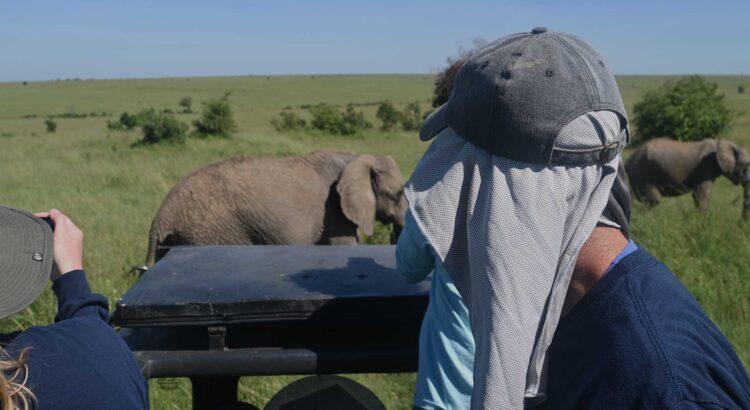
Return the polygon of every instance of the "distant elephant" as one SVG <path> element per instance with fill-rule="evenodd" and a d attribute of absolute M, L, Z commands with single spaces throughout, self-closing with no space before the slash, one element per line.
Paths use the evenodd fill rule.
<path fill-rule="evenodd" d="M 658 138 L 649 141 L 637 148 L 626 162 L 626 170 L 634 193 L 637 198 L 653 205 L 657 204 L 663 196 L 678 196 L 692 191 L 694 201 L 700 211 L 705 211 L 708 205 L 713 183 L 716 178 L 723 174 L 736 185 L 742 183 L 745 188 L 750 182 L 750 156 L 746 150 L 727 140 L 707 139 L 695 142 L 680 142 L 669 139 Z"/>
<path fill-rule="evenodd" d="M 395 160 L 389 156 L 358 155 L 347 153 L 318 151 L 307 155 L 284 159 L 265 159 L 242 156 L 234 157 L 205 166 L 184 177 L 171 189 L 158 211 L 150 228 L 147 266 L 151 266 L 166 253 L 171 246 L 187 244 L 204 245 L 233 244 L 358 244 L 357 227 L 368 235 L 372 234 L 376 220 L 394 225 L 394 241 L 403 226 L 407 204 L 403 191 L 403 177 Z"/>

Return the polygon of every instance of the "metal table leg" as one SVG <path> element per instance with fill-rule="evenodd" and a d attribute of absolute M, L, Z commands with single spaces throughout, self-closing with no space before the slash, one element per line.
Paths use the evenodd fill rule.
<path fill-rule="evenodd" d="M 220 406 L 228 405 L 237 402 L 237 396 L 239 377 L 191 377 L 193 402 L 193 410 L 212 410 Z"/>

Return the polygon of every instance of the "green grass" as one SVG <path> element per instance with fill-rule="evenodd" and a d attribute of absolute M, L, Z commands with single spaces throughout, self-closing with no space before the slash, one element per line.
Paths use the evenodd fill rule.
<path fill-rule="evenodd" d="M 93 288 L 114 302 L 136 279 L 129 269 L 144 262 L 149 224 L 166 192 L 181 176 L 202 165 L 236 154 L 278 157 L 301 154 L 320 148 L 393 155 L 407 177 L 428 145 L 419 142 L 416 133 L 370 131 L 354 137 L 337 137 L 318 133 L 278 134 L 269 123 L 286 106 L 306 117 L 301 105 L 324 102 L 343 106 L 348 103 L 364 104 L 389 99 L 400 109 L 408 102 L 419 101 L 426 110 L 431 98 L 432 75 L 356 76 L 327 76 L 194 78 L 139 80 L 39 82 L 0 84 L 0 203 L 30 210 L 43 210 L 57 206 L 77 221 L 86 234 L 85 263 Z M 750 224 L 740 221 L 741 191 L 722 178 L 715 187 L 709 212 L 699 216 L 689 196 L 667 199 L 653 210 L 635 205 L 632 230 L 634 238 L 670 266 L 679 278 L 686 284 L 731 341 L 746 364 L 750 362 Z M 44 117 L 51 114 L 109 112 L 115 120 L 122 111 L 136 112 L 149 107 L 179 111 L 178 100 L 187 94 L 193 97 L 195 111 L 199 111 L 201 101 L 222 95 L 229 90 L 239 130 L 233 139 L 191 139 L 184 145 L 130 146 L 141 137 L 139 132 L 119 132 L 106 130 L 106 117 L 57 119 L 58 129 L 53 135 L 45 132 Z M 389 409 L 410 409 L 414 378 L 412 374 L 395 375 L 358 375 L 353 377 L 375 391 Z M 712 77 L 726 94 L 730 106 L 743 111 L 729 137 L 750 149 L 750 93 L 737 94 L 737 85 L 750 85 L 749 77 Z M 190 405 L 190 387 L 186 380 L 151 381 L 151 398 L 154 409 L 182 409 Z M 0 332 L 51 322 L 56 305 L 50 291 L 18 316 L 0 322 Z M 293 377 L 243 378 L 240 390 L 242 399 L 261 406 Z M 648 88 L 665 81 L 668 77 L 634 76 L 618 78 L 628 110 Z M 375 105 L 358 106 L 376 126 Z M 178 114 L 180 121 L 191 122 L 197 114 Z"/>

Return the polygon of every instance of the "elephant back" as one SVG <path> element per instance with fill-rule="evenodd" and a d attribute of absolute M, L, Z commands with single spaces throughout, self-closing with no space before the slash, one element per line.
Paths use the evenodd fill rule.
<path fill-rule="evenodd" d="M 298 158 L 277 160 L 238 156 L 205 166 L 182 178 L 168 194 L 155 219 L 168 226 L 185 244 L 307 243 L 315 233 L 311 221 L 322 218 L 324 197 L 326 192 L 314 167 Z"/>

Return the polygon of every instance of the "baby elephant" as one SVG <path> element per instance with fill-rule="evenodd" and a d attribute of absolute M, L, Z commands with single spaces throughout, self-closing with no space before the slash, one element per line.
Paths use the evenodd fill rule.
<path fill-rule="evenodd" d="M 750 182 L 750 156 L 746 150 L 727 140 L 707 139 L 695 142 L 682 142 L 660 138 L 651 140 L 639 147 L 630 157 L 626 163 L 626 169 L 635 196 L 640 200 L 644 200 L 652 205 L 657 204 L 662 196 L 678 196 L 691 191 L 696 205 L 700 211 L 705 211 L 708 205 L 713 183 L 718 176 L 723 175 L 728 178 L 736 185 L 741 183 L 746 187 Z"/>
<path fill-rule="evenodd" d="M 235 157 L 203 167 L 181 179 L 170 191 L 155 216 L 150 230 L 147 266 L 151 266 L 168 251 L 170 246 L 187 244 L 206 245 L 233 244 L 357 244 L 357 227 L 368 235 L 372 234 L 375 221 L 394 224 L 394 233 L 398 234 L 403 226 L 407 204 L 403 191 L 403 177 L 395 160 L 389 156 L 357 155 L 349 153 L 319 151 L 308 155 L 284 159 L 264 159 L 249 157 Z"/>

